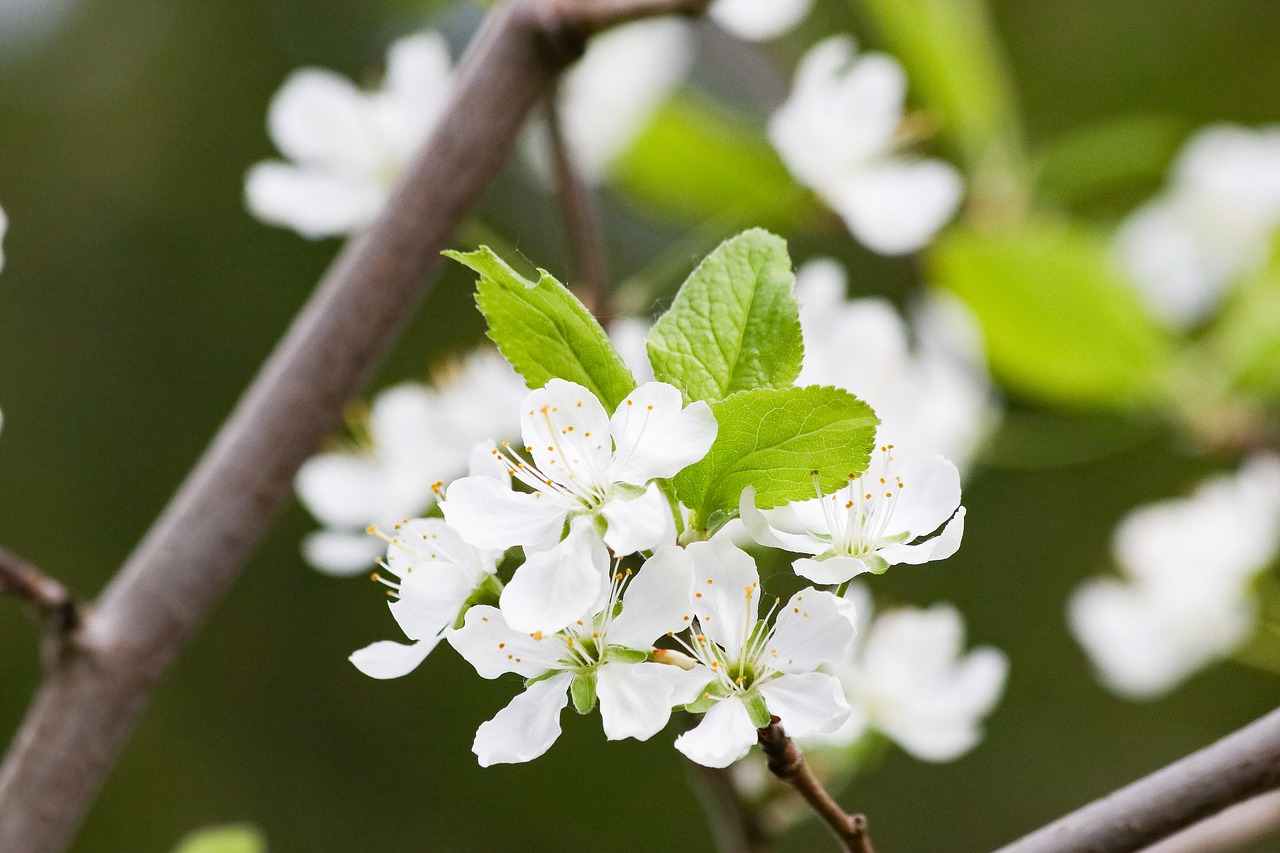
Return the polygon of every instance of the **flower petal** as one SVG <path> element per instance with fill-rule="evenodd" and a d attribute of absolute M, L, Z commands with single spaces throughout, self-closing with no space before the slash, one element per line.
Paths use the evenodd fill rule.
<path fill-rule="evenodd" d="M 803 558 L 794 561 L 792 566 L 797 575 L 819 584 L 828 585 L 839 584 L 859 575 L 871 571 L 871 567 L 862 558 L 840 555 L 836 555 L 822 560 Z"/>
<path fill-rule="evenodd" d="M 752 486 L 746 486 L 741 494 L 739 512 L 742 522 L 753 539 L 761 545 L 799 553 L 817 554 L 829 548 L 828 544 L 805 533 L 797 533 L 777 528 L 771 523 L 771 517 L 767 516 L 756 507 L 755 502 L 756 489 Z M 774 518 L 790 511 L 796 504 L 770 514 Z"/>
<path fill-rule="evenodd" d="M 616 498 L 604 504 L 600 512 L 608 524 L 603 539 L 616 556 L 622 556 L 643 551 L 651 551 L 663 545 L 674 543 L 676 538 L 674 520 L 671 505 L 656 483 L 651 483 L 641 497 L 625 500 Z"/>
<path fill-rule="evenodd" d="M 890 533 L 907 532 L 913 538 L 931 533 L 953 516 L 960 503 L 961 491 L 959 471 L 954 464 L 940 456 L 935 455 L 910 461 L 894 472 L 902 484 L 902 489 L 896 494 L 892 517 L 888 525 Z"/>
<path fill-rule="evenodd" d="M 843 659 L 854 639 L 854 627 L 842 610 L 841 600 L 829 592 L 818 591 L 810 587 L 795 593 L 784 608 L 780 609 L 776 618 L 774 634 L 767 661 L 773 667 L 783 672 L 792 673 L 812 672 L 821 664 Z"/>
<path fill-rule="evenodd" d="M 825 673 L 810 672 L 784 675 L 760 685 L 757 689 L 764 698 L 770 713 L 778 717 L 789 735 L 799 737 L 832 732 L 845 722 L 851 712 L 838 679 Z"/>
<path fill-rule="evenodd" d="M 544 754 L 561 734 L 560 714 L 568 703 L 568 689 L 573 676 L 569 673 L 563 673 L 531 685 L 521 694 L 517 696 L 493 718 L 479 726 L 473 745 L 473 752 L 478 756 L 480 766 L 487 767 L 495 764 L 527 762 Z"/>
<path fill-rule="evenodd" d="M 324 69 L 308 68 L 293 72 L 272 99 L 268 115 L 268 131 L 279 150 L 297 163 L 348 173 L 370 173 L 377 165 L 379 146 L 373 127 L 370 101 L 346 77 Z"/>
<path fill-rule="evenodd" d="M 310 167 L 297 167 L 278 161 L 266 161 L 253 166 L 246 176 L 245 203 L 251 214 L 264 223 L 291 228 L 307 239 L 318 239 L 349 234 L 370 223 L 385 202 L 387 192 L 379 186 L 338 174 L 327 173 Z"/>
<path fill-rule="evenodd" d="M 530 679 L 541 675 L 553 668 L 557 658 L 555 641 L 549 638 L 536 639 L 527 633 L 516 631 L 509 626 L 498 609 L 486 604 L 469 608 L 462 627 L 448 634 L 448 641 L 459 654 L 473 666 L 482 678 L 492 679 L 511 671 Z"/>
<path fill-rule="evenodd" d="M 451 91 L 451 63 L 447 45 L 442 35 L 436 32 L 423 32 L 399 38 L 388 50 L 387 70 L 384 82 L 385 102 L 390 108 L 383 111 L 384 117 L 391 119 L 388 128 L 403 156 L 408 157 L 436 125 L 444 109 Z"/>
<path fill-rule="evenodd" d="M 965 508 L 961 506 L 939 535 L 915 545 L 903 544 L 884 546 L 876 552 L 891 565 L 902 564 L 920 564 L 931 561 L 945 559 L 955 554 L 959 549 L 964 530 Z"/>
<path fill-rule="evenodd" d="M 873 167 L 860 170 L 829 188 L 819 188 L 856 237 L 870 249 L 885 255 L 902 255 L 921 249 L 954 213 L 963 193 L 963 185 L 957 171 L 944 161 L 931 159 L 911 161 L 893 157 Z"/>
<path fill-rule="evenodd" d="M 673 704 L 671 683 L 663 676 L 667 666 L 657 663 L 643 662 L 635 664 L 608 663 L 598 668 L 597 689 L 603 726 L 607 739 L 617 740 L 629 737 L 644 741 L 664 728 L 669 720 Z"/>
<path fill-rule="evenodd" d="M 721 0 L 717 0 L 709 7 L 708 14 L 718 25 L 739 38 L 750 41 L 766 41 L 777 37 L 792 29 L 808 14 L 812 5 L 811 0 Z"/>
<path fill-rule="evenodd" d="M 568 510 L 563 504 L 544 494 L 513 491 L 508 483 L 485 476 L 458 479 L 448 487 L 441 508 L 448 524 L 474 547 L 500 550 L 519 545 L 528 549 L 541 550 L 552 547 L 560 540 Z"/>
<path fill-rule="evenodd" d="M 633 390 L 619 406 L 610 421 L 610 429 L 616 448 L 608 476 L 612 481 L 642 485 L 653 479 L 674 477 L 682 469 L 704 458 L 714 441 L 719 426 L 708 405 L 700 400 L 684 407 L 681 392 L 673 386 L 659 382 L 650 382 Z"/>
<path fill-rule="evenodd" d="M 680 735 L 675 742 L 675 747 L 691 760 L 704 766 L 719 768 L 727 767 L 746 755 L 757 741 L 757 732 L 742 702 L 737 697 L 729 697 L 715 704 L 696 727 Z"/>
<path fill-rule="evenodd" d="M 543 474 L 561 484 L 582 489 L 605 484 L 612 454 L 608 417 L 603 406 L 592 392 L 580 385 L 560 379 L 552 379 L 543 388 L 529 392 L 521 406 L 521 430 L 528 451 Z"/>
<path fill-rule="evenodd" d="M 606 637 L 608 644 L 637 649 L 649 649 L 659 637 L 669 632 L 679 631 L 689 626 L 692 614 L 691 606 L 694 582 L 692 561 L 684 550 L 676 546 L 665 546 L 656 551 L 630 582 L 622 597 L 623 611 L 610 625 Z"/>
<path fill-rule="evenodd" d="M 349 655 L 349 659 L 361 672 L 370 677 L 382 680 L 398 678 L 416 669 L 435 647 L 439 641 L 439 637 L 433 637 L 409 644 L 403 644 L 391 641 L 378 641 Z"/>
<path fill-rule="evenodd" d="M 294 485 L 299 499 L 311 514 L 326 527 L 357 529 L 362 533 L 369 524 L 383 519 L 385 509 L 383 495 L 387 486 L 387 479 L 384 469 L 372 458 L 344 453 L 326 453 L 313 456 L 306 460 L 298 471 Z"/>
<path fill-rule="evenodd" d="M 378 558 L 384 548 L 382 542 L 364 532 L 352 533 L 327 530 L 319 530 L 308 534 L 303 540 L 301 549 L 304 561 L 322 573 L 340 577 L 347 577 L 367 572 Z"/>
<path fill-rule="evenodd" d="M 555 632 L 577 620 L 598 604 L 609 570 L 608 552 L 588 518 L 578 518 L 572 525 L 569 534 L 562 543 L 551 550 L 530 554 L 504 589 L 500 598 L 500 606 L 507 623 L 517 630 L 529 632 Z"/>
<path fill-rule="evenodd" d="M 731 658 L 737 657 L 752 627 L 758 620 L 758 606 L 761 595 L 758 571 L 754 560 L 725 537 L 717 536 L 706 542 L 695 542 L 685 550 L 693 561 L 695 575 L 693 608 L 703 631 L 710 639 L 724 648 Z"/>

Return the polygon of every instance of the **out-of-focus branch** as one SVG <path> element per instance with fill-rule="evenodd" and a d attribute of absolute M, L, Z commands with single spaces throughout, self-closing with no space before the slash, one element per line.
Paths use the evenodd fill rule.
<path fill-rule="evenodd" d="M 868 823 L 864 814 L 848 814 L 823 786 L 805 760 L 802 751 L 787 735 L 775 717 L 770 726 L 759 730 L 758 740 L 767 757 L 769 770 L 780 779 L 793 787 L 823 820 L 839 840 L 847 853 L 874 853 L 868 830 Z"/>
<path fill-rule="evenodd" d="M 560 71 L 579 57 L 590 34 L 626 20 L 668 13 L 697 14 L 708 0 L 510 0 L 491 15 L 460 63 L 455 90 L 440 124 L 402 177 L 396 191 L 376 223 L 344 248 L 192 473 L 101 596 L 97 609 L 85 618 L 76 642 L 47 674 L 0 769 L 0 851 L 55 853 L 66 848 L 147 702 L 155 684 L 236 577 L 271 524 L 301 463 L 336 425 L 344 407 L 427 290 L 455 228 L 505 162 L 528 111 L 550 92 Z"/>
<path fill-rule="evenodd" d="M 79 627 L 80 621 L 79 605 L 75 598 L 63 585 L 49 577 L 28 561 L 8 550 L 0 548 L 0 594 L 18 598 L 29 605 L 55 638 L 67 638 Z"/>
<path fill-rule="evenodd" d="M 1132 853 L 1161 840 L 1232 805 L 1280 787 L 1280 709 L 1186 757 L 1000 849 L 997 853 Z"/>
<path fill-rule="evenodd" d="M 691 761 L 685 761 L 685 768 L 693 790 L 703 808 L 717 853 L 761 853 L 768 849 L 768 837 L 757 816 L 737 792 L 727 769 L 706 767 Z"/>
<path fill-rule="evenodd" d="M 1238 804 L 1189 827 L 1157 844 L 1145 849 L 1141 853 L 1227 853 L 1260 841 L 1280 839 L 1280 791 L 1274 791 Z"/>

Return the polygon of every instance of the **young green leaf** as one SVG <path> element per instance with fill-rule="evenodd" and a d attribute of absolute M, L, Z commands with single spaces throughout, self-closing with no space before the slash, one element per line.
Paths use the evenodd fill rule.
<path fill-rule="evenodd" d="M 191 833 L 180 842 L 174 853 L 264 853 L 267 849 L 266 841 L 258 830 L 250 826 L 240 825 L 229 825 L 204 829 Z"/>
<path fill-rule="evenodd" d="M 812 386 L 740 392 L 712 406 L 720 427 L 714 444 L 705 459 L 681 472 L 674 480 L 678 497 L 696 512 L 701 526 L 716 512 L 736 512 L 742 491 L 747 485 L 755 487 L 757 506 L 767 508 L 815 496 L 814 474 L 823 493 L 833 492 L 866 469 L 874 442 L 878 419 L 867 404 L 842 389 Z"/>
<path fill-rule="evenodd" d="M 485 245 L 472 252 L 448 251 L 444 253 L 480 274 L 476 302 L 489 325 L 489 336 L 530 388 L 541 388 L 553 377 L 578 383 L 594 393 L 611 412 L 636 386 L 635 380 L 599 323 L 572 293 L 543 269 L 537 282 L 526 280 Z"/>
<path fill-rule="evenodd" d="M 741 390 L 790 387 L 799 374 L 803 357 L 803 343 L 796 300 L 792 292 L 794 280 L 785 240 L 760 229 L 752 229 L 724 242 L 701 262 L 682 286 L 669 310 L 658 320 L 647 338 L 647 350 L 657 379 L 681 388 L 687 400 L 719 401 Z"/>

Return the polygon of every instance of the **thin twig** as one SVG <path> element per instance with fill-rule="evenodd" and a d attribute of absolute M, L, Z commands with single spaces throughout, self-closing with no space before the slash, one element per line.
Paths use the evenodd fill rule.
<path fill-rule="evenodd" d="M 8 550 L 0 548 L 0 594 L 15 597 L 27 603 L 50 630 L 61 635 L 69 635 L 79 627 L 80 615 L 77 600 L 64 586 L 46 575 L 30 562 Z"/>
<path fill-rule="evenodd" d="M 505 162 L 528 111 L 549 93 L 558 74 L 581 54 L 589 35 L 614 23 L 655 14 L 700 12 L 706 0 L 509 0 L 491 15 L 460 63 L 454 93 L 440 123 L 404 175 L 382 214 L 366 233 L 346 245 L 190 476 L 101 596 L 98 608 L 86 617 L 74 647 L 46 676 L 0 769 L 0 852 L 53 853 L 65 849 L 147 702 L 155 684 L 236 577 L 287 498 L 296 469 L 337 424 L 346 405 L 428 289 L 455 228 Z"/>
<path fill-rule="evenodd" d="M 545 101 L 546 121 L 552 170 L 569 242 L 574 269 L 571 284 L 574 292 L 589 310 L 606 326 L 611 318 L 608 284 L 609 276 L 606 245 L 597 207 L 588 186 L 576 164 L 564 131 L 556 91 Z"/>
<path fill-rule="evenodd" d="M 1280 788 L 1280 709 L 1210 745 L 1058 820 L 1005 847 L 997 853 L 1133 853 L 1241 801 Z"/>
<path fill-rule="evenodd" d="M 755 813 L 740 797 L 726 769 L 706 767 L 691 761 L 684 761 L 691 787 L 703 808 L 717 853 L 761 853 L 768 849 L 768 838 Z"/>
<path fill-rule="evenodd" d="M 1264 794 L 1231 807 L 1171 836 L 1158 844 L 1144 849 L 1141 853 L 1227 853 L 1261 841 L 1280 839 L 1280 791 Z"/>
<path fill-rule="evenodd" d="M 768 767 L 773 774 L 793 787 L 823 820 L 849 853 L 874 853 L 869 836 L 867 819 L 863 814 L 848 814 L 826 790 L 805 760 L 802 751 L 787 735 L 775 717 L 772 724 L 758 731 L 758 740 L 768 759 Z"/>

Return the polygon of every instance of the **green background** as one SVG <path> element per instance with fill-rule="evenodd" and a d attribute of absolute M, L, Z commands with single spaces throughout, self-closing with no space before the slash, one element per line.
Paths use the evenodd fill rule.
<path fill-rule="evenodd" d="M 41 46 L 0 42 L 0 201 L 12 220 L 0 288 L 0 540 L 87 595 L 101 589 L 192 464 L 337 249 L 253 222 L 240 203 L 244 170 L 273 153 L 263 127 L 267 101 L 292 67 L 318 63 L 365 79 L 391 38 L 424 20 L 410 5 L 342 0 L 101 0 L 85 3 L 63 31 Z M 166 851 L 189 829 L 212 822 L 251 821 L 263 827 L 275 851 L 542 850 L 708 850 L 709 839 L 667 732 L 648 744 L 605 743 L 597 720 L 565 716 L 565 735 L 547 756 L 530 765 L 481 770 L 468 750 L 475 727 L 511 697 L 515 683 L 481 681 L 452 653 L 440 653 L 413 676 L 385 684 L 361 677 L 344 659 L 352 649 L 396 633 L 377 592 L 368 582 L 327 580 L 301 564 L 296 544 L 313 523 L 294 504 L 162 686 L 79 835 L 76 851 Z M 1215 462 L 1188 456 L 1161 430 L 1100 418 L 1064 418 L 1014 403 L 1014 412 L 967 484 L 968 532 L 959 556 L 942 564 L 899 568 L 874 582 L 881 597 L 918 604 L 951 599 L 968 618 L 973 639 L 1005 648 L 1013 664 L 1006 698 L 989 722 L 989 739 L 966 758 L 945 766 L 924 765 L 897 751 L 843 798 L 870 815 L 877 843 L 885 852 L 987 850 L 1216 738 L 1275 706 L 1276 679 L 1229 665 L 1209 670 L 1157 704 L 1122 703 L 1098 687 L 1064 625 L 1063 602 L 1078 581 L 1107 567 L 1110 529 L 1131 505 L 1182 491 Z M 1191 126 L 1219 119 L 1258 124 L 1280 116 L 1280 16 L 1269 0 L 1002 1 L 995 5 L 998 30 L 1011 59 L 1031 143 L 1044 143 L 1086 122 L 1135 111 L 1167 114 Z M 464 347 L 480 333 L 466 274 L 448 272 L 379 377 L 383 382 L 419 374 L 429 358 Z M 532 178 L 514 168 L 490 195 L 483 214 L 529 257 L 559 273 L 566 267 L 562 236 Z M 39 675 L 35 626 L 14 602 L 0 600 L 0 734 L 15 730 Z M 869 258 L 844 239 L 801 234 L 791 242 L 795 259 L 836 252 L 852 264 L 854 293 L 905 293 L 910 264 Z M 671 244 L 677 232 L 615 203 L 607 210 L 615 265 L 625 275 Z M 812 825 L 794 836 L 790 850 L 826 849 Z M 843 4 L 831 3 L 825 18 L 854 20 Z M 475 13 L 454 13 L 450 25 L 462 33 Z"/>

